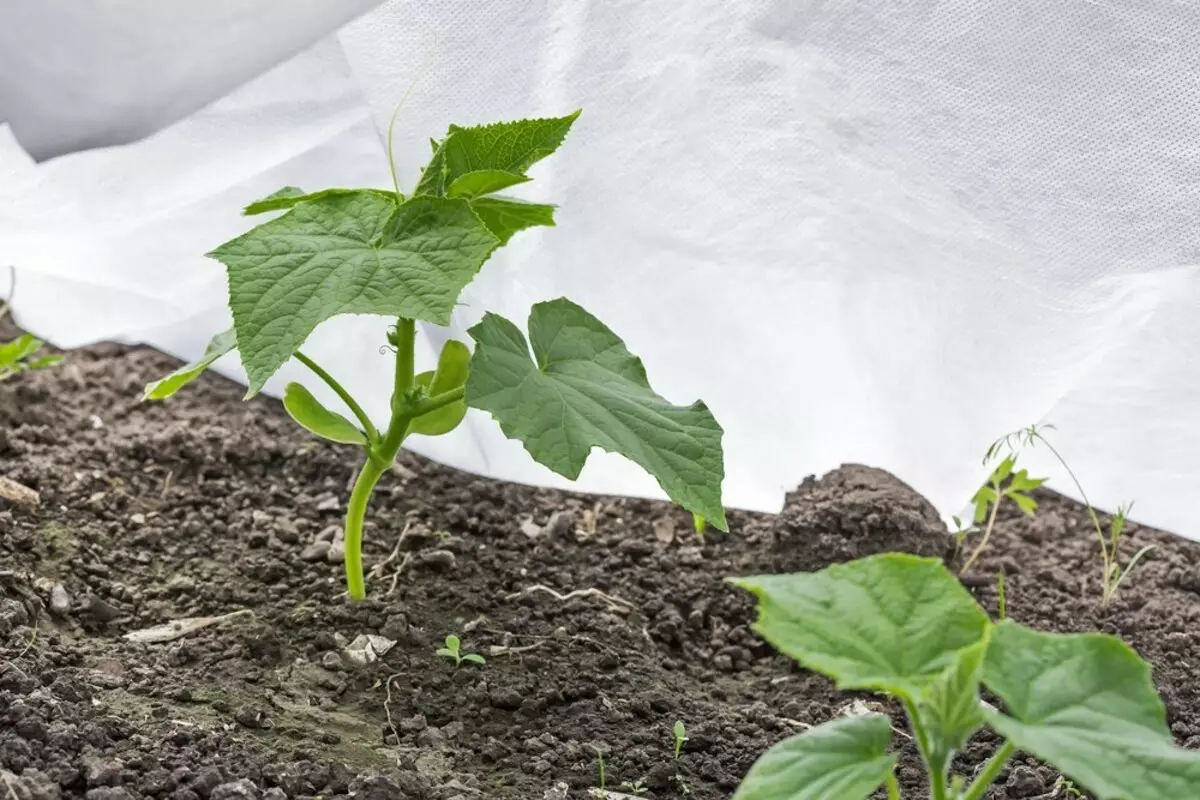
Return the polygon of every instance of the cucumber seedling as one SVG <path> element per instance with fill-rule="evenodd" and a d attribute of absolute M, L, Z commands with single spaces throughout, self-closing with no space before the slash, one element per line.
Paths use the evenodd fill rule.
<path fill-rule="evenodd" d="M 832 566 L 818 572 L 731 579 L 731 583 L 752 593 L 759 601 L 755 632 L 804 667 L 832 678 L 841 690 L 879 692 L 901 703 L 927 773 L 930 800 L 982 800 L 1018 749 L 1054 767 L 1099 800 L 1157 800 L 1195 796 L 1200 780 L 1200 753 L 1176 747 L 1147 663 L 1122 641 L 1106 634 L 1044 634 L 1009 620 L 992 622 L 940 559 L 890 553 Z M 888 752 L 893 724 L 887 715 L 869 714 L 828 721 L 773 746 L 751 767 L 733 800 L 864 800 L 884 786 L 889 800 L 901 800 L 896 754 Z M 954 755 L 985 725 L 999 737 L 999 748 L 971 777 L 950 774 Z M 982 702 L 982 686 L 1001 699 L 1002 710 Z"/>
<path fill-rule="evenodd" d="M 45 343 L 31 334 L 26 333 L 15 339 L 7 342 L 0 342 L 0 381 L 6 380 L 20 373 L 47 369 L 62 362 L 63 356 L 58 354 L 38 355 Z M 0 320 L 6 315 L 9 309 L 9 302 L 1 302 L 0 307 Z"/>
<path fill-rule="evenodd" d="M 510 320 L 490 312 L 468 331 L 475 348 L 451 339 L 442 348 L 434 370 L 416 372 L 417 323 L 448 326 L 460 295 L 492 253 L 528 227 L 554 225 L 554 206 L 501 196 L 496 192 L 531 181 L 526 170 L 559 148 L 579 112 L 558 118 L 524 120 L 473 127 L 452 126 L 433 146 L 433 154 L 410 195 L 396 190 L 334 188 L 309 193 L 290 186 L 246 207 L 245 214 L 283 213 L 209 253 L 227 269 L 233 328 L 215 335 L 201 359 L 146 387 L 146 399 L 167 398 L 227 353 L 238 350 L 248 377 L 248 398 L 257 394 L 284 364 L 294 357 L 330 388 L 355 419 L 326 408 L 303 384 L 289 383 L 283 390 L 284 407 L 298 423 L 319 437 L 360 448 L 365 456 L 347 503 L 344 538 L 347 591 L 355 601 L 365 596 L 361 550 L 365 515 L 371 495 L 410 435 L 439 436 L 456 429 L 470 407 L 492 414 L 507 437 L 519 440 L 535 461 L 572 480 L 578 477 L 593 447 L 625 456 L 650 472 L 670 499 L 722 530 L 728 530 L 721 497 L 723 431 L 703 402 L 674 406 L 652 390 L 642 363 L 608 327 L 573 301 L 561 298 L 533 305 L 526 335 Z M 354 397 L 324 368 L 299 350 L 320 323 L 343 314 L 381 315 L 395 319 L 386 340 L 395 357 L 388 423 L 378 428 Z M 347 349 L 375 345 L 346 342 Z"/>
<path fill-rule="evenodd" d="M 461 666 L 463 662 L 467 662 L 480 665 L 484 665 L 486 661 L 483 656 L 475 653 L 461 653 L 461 640 L 457 635 L 451 634 L 446 636 L 444 643 L 445 646 L 435 651 L 437 656 L 454 660 L 456 667 Z"/>

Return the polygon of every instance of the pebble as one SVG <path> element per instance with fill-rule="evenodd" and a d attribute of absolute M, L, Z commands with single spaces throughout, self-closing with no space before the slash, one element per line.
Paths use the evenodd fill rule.
<path fill-rule="evenodd" d="M 343 542 L 339 541 L 329 546 L 325 554 L 326 560 L 330 563 L 343 563 L 345 558 L 345 546 Z"/>
<path fill-rule="evenodd" d="M 129 518 L 130 522 L 136 525 L 144 525 L 146 520 L 145 514 L 139 513 L 134 513 Z"/>
<path fill-rule="evenodd" d="M 315 562 L 326 558 L 331 548 L 331 543 L 327 541 L 316 541 L 305 548 L 300 555 L 301 560 L 308 562 Z"/>
<path fill-rule="evenodd" d="M 521 532 L 527 537 L 531 539 L 534 539 L 541 535 L 543 528 L 530 520 L 523 521 L 520 527 Z"/>
<path fill-rule="evenodd" d="M 71 599 L 65 588 L 61 583 L 57 583 L 52 587 L 50 595 L 50 608 L 53 613 L 60 615 L 64 615 L 69 612 L 71 605 Z"/>
<path fill-rule="evenodd" d="M 250 781 L 244 778 L 237 781 L 222 784 L 215 787 L 210 795 L 210 800 L 260 800 L 261 795 L 259 789 Z"/>
<path fill-rule="evenodd" d="M 568 511 L 557 511 L 551 515 L 545 527 L 545 530 L 549 536 L 556 538 L 563 537 L 571 533 L 575 526 L 575 522 L 574 515 Z"/>
<path fill-rule="evenodd" d="M 434 550 L 422 553 L 418 559 L 418 563 L 423 566 L 439 570 L 448 570 L 453 568 L 456 564 L 456 558 L 452 552 L 445 550 Z"/>

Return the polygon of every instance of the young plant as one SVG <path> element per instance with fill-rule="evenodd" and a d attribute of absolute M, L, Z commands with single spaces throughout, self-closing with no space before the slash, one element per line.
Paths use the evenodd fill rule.
<path fill-rule="evenodd" d="M 989 453 L 1006 444 L 1011 450 L 1014 441 L 1031 446 L 1044 445 L 1068 474 L 1085 505 L 1100 545 L 1102 562 L 1101 607 L 1107 608 L 1115 599 L 1122 582 L 1144 556 L 1154 549 L 1153 545 L 1144 546 L 1133 555 L 1123 568 L 1120 562 L 1119 546 L 1133 503 L 1120 505 L 1112 518 L 1107 536 L 1096 511 L 1090 502 L 1079 480 L 1062 455 L 1046 437 L 1043 430 L 1054 430 L 1052 425 L 1027 427 L 1002 438 L 992 445 Z"/>
<path fill-rule="evenodd" d="M 960 570 L 960 575 L 965 575 L 985 549 L 994 528 L 998 511 L 1002 501 L 1007 498 L 1019 507 L 1022 511 L 1031 516 L 1036 513 L 1037 503 L 1029 493 L 1045 483 L 1046 479 L 1030 478 L 1026 470 L 1016 470 L 1016 453 L 1011 453 L 996 466 L 988 480 L 971 499 L 974 506 L 974 525 L 986 523 L 978 544 Z M 964 530 L 960 522 L 955 518 L 959 546 L 974 526 Z M 992 459 L 993 451 L 990 447 L 984 464 Z"/>
<path fill-rule="evenodd" d="M 445 658 L 454 659 L 456 667 L 461 666 L 462 662 L 466 662 L 482 665 L 486 663 L 485 659 L 481 655 L 474 653 L 461 653 L 461 640 L 457 635 L 451 634 L 446 637 L 444 643 L 446 646 L 435 651 L 435 655 Z"/>
<path fill-rule="evenodd" d="M 630 794 L 636 796 L 641 796 L 646 794 L 648 790 L 645 784 L 645 778 L 634 781 L 626 781 L 621 784 L 621 789 Z"/>
<path fill-rule="evenodd" d="M 673 759 L 677 761 L 680 755 L 683 746 L 688 740 L 686 728 L 682 720 L 677 720 L 674 724 L 673 728 L 674 746 L 674 754 Z"/>
<path fill-rule="evenodd" d="M 601 798 L 607 798 L 606 778 L 603 751 L 598 747 L 593 747 L 596 753 L 598 764 L 599 794 Z"/>
<path fill-rule="evenodd" d="M 1200 753 L 1175 747 L 1164 708 L 1154 688 L 1149 665 L 1118 638 L 1099 634 L 1045 634 L 1006 620 L 993 623 L 941 560 L 893 553 L 873 556 L 816 572 L 734 579 L 730 581 L 758 598 L 757 633 L 806 668 L 834 679 L 840 689 L 873 691 L 891 696 L 902 704 L 927 773 L 930 800 L 981 800 L 1017 749 L 1043 760 L 1088 789 L 1097 800 L 1158 800 L 1194 796 L 1200 783 Z M 895 756 L 887 752 L 893 724 L 886 715 L 872 714 L 832 720 L 773 746 L 753 765 L 733 800 L 864 800 L 885 785 L 890 800 L 901 800 Z M 970 780 L 949 774 L 953 756 L 985 724 L 1001 738 L 1001 745 Z M 982 702 L 980 692 L 984 685 L 1004 703 L 1002 712 Z"/>
<path fill-rule="evenodd" d="M 569 479 L 577 479 L 593 447 L 623 455 L 650 472 L 671 499 L 721 529 L 727 530 L 720 489 L 723 477 L 722 430 L 703 402 L 674 406 L 652 390 L 641 362 L 601 320 L 565 298 L 534 304 L 525 334 L 511 321 L 489 312 L 469 332 L 475 347 L 451 339 L 442 349 L 435 370 L 416 372 L 414 347 L 418 323 L 448 326 L 460 294 L 491 255 L 523 229 L 554 225 L 554 206 L 503 197 L 496 192 L 530 181 L 526 170 L 559 148 L 579 112 L 561 118 L 525 120 L 474 127 L 452 126 L 433 146 L 433 155 L 410 194 L 376 189 L 328 189 L 310 194 L 291 186 L 246 207 L 245 214 L 285 213 L 216 248 L 210 255 L 227 267 L 233 328 L 214 337 L 203 357 L 145 388 L 148 400 L 168 398 L 225 354 L 238 349 L 249 379 L 247 398 L 259 393 L 281 366 L 295 357 L 340 398 L 355 420 L 324 407 L 302 384 L 290 383 L 284 389 L 284 407 L 298 423 L 321 438 L 361 448 L 365 457 L 346 506 L 345 567 L 350 598 L 365 597 L 361 550 L 365 514 L 374 489 L 410 435 L 441 436 L 459 426 L 469 406 L 492 414 L 508 437 L 521 441 L 533 459 Z M 388 423 L 378 429 L 363 408 L 331 374 L 299 350 L 318 324 L 341 314 L 380 314 L 395 319 L 387 338 L 395 363 Z"/>
<path fill-rule="evenodd" d="M 58 354 L 37 355 L 45 342 L 27 333 L 14 340 L 0 343 L 0 382 L 9 379 L 20 373 L 46 369 L 61 363 L 63 356 Z"/>

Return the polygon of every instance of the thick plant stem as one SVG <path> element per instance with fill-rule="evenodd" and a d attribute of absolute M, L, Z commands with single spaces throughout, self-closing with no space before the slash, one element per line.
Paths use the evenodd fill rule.
<path fill-rule="evenodd" d="M 930 791 L 930 800 L 949 800 L 947 789 L 947 764 L 943 763 L 945 759 L 939 759 L 929 738 L 928 733 L 920 717 L 915 703 L 907 698 L 902 698 L 903 705 L 910 722 L 921 756 L 929 771 Z"/>
<path fill-rule="evenodd" d="M 1004 767 L 1017 749 L 1011 742 L 1005 742 L 1003 746 L 993 755 L 978 774 L 967 790 L 962 796 L 962 800 L 982 800 L 988 789 L 995 781 Z"/>
<path fill-rule="evenodd" d="M 348 593 L 352 600 L 359 601 L 365 599 L 365 589 L 362 556 L 363 525 L 370 498 L 380 478 L 393 464 L 415 415 L 407 397 L 414 384 L 414 356 L 415 322 L 401 318 L 389 338 L 390 343 L 396 347 L 396 365 L 395 386 L 392 402 L 392 417 L 383 439 L 373 444 L 355 482 L 347 509 L 344 533 L 345 563 Z"/>

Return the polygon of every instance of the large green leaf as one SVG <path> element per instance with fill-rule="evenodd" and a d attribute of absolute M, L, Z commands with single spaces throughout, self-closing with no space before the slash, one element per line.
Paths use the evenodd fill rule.
<path fill-rule="evenodd" d="M 942 753 L 948 755 L 961 748 L 970 737 L 984 723 L 983 710 L 979 693 L 988 638 L 986 632 L 983 640 L 959 651 L 950 665 L 926 689 L 918 705 L 918 711 L 924 721 L 936 748 Z"/>
<path fill-rule="evenodd" d="M 199 360 L 184 365 L 160 380 L 148 384 L 144 389 L 143 400 L 160 400 L 169 398 L 208 369 L 216 360 L 234 350 L 237 346 L 236 332 L 232 328 L 215 335 L 211 340 Z"/>
<path fill-rule="evenodd" d="M 1089 790 L 1096 800 L 1163 800 L 1198 796 L 1200 789 L 1200 753 L 1176 747 L 1166 723 L 1165 709 L 1153 686 L 1150 667 L 1119 639 L 1101 634 L 1064 635 L 1035 632 L 1008 620 L 996 625 L 986 656 L 983 681 L 1003 700 L 1008 714 L 987 711 L 988 723 L 1019 748 L 1046 761 Z"/>
<path fill-rule="evenodd" d="M 521 440 L 534 460 L 571 479 L 577 478 L 593 446 L 626 456 L 653 475 L 670 498 L 723 530 L 727 529 L 720 491 L 724 473 L 721 440 L 723 431 L 702 401 L 684 407 L 670 404 L 650 388 L 641 360 L 629 353 L 621 339 L 592 315 L 566 299 L 535 304 L 529 320 L 530 343 L 513 323 L 490 312 L 469 332 L 476 342 L 466 393 L 467 405 L 492 413 L 508 437 Z"/>
<path fill-rule="evenodd" d="M 472 200 L 471 207 L 491 232 L 499 239 L 501 244 L 506 244 L 516 232 L 533 226 L 555 226 L 554 215 L 555 205 L 531 203 L 504 197 L 485 197 Z"/>
<path fill-rule="evenodd" d="M 318 436 L 337 443 L 365 445 L 367 440 L 363 432 L 345 417 L 328 409 L 322 404 L 302 384 L 291 382 L 286 385 L 283 398 L 283 405 L 290 416 L 300 425 Z"/>
<path fill-rule="evenodd" d="M 243 210 L 244 215 L 255 215 L 269 212 L 289 209 L 300 203 L 308 202 L 325 197 L 355 194 L 361 192 L 372 192 L 392 202 L 396 202 L 396 196 L 394 192 L 382 190 L 333 188 L 311 193 L 307 193 L 298 187 L 286 186 L 264 198 L 249 204 Z"/>
<path fill-rule="evenodd" d="M 814 573 L 761 576 L 730 580 L 733 584 L 752 592 L 760 599 L 755 630 L 779 650 L 806 667 L 833 678 L 843 689 L 869 689 L 893 693 L 914 701 L 955 660 L 958 651 L 980 641 L 989 625 L 988 617 L 939 559 L 930 559 L 892 552 L 836 565 Z"/>
<path fill-rule="evenodd" d="M 866 800 L 885 780 L 896 764 L 896 758 L 887 754 L 891 730 L 889 718 L 873 714 L 834 720 L 782 741 L 771 748 L 751 767 L 732 800 Z"/>
<path fill-rule="evenodd" d="M 423 372 L 416 377 L 416 383 L 427 390 L 430 397 L 459 389 L 465 385 L 469 372 L 470 349 L 464 344 L 454 340 L 446 341 L 440 354 L 436 371 Z M 464 400 L 459 400 L 414 419 L 408 432 L 433 436 L 442 435 L 455 429 L 465 417 L 467 407 Z"/>
<path fill-rule="evenodd" d="M 294 206 L 290 211 L 221 246 L 210 254 L 228 267 L 230 296 L 238 343 L 249 380 L 248 396 L 254 395 L 321 322 L 338 314 L 351 313 L 402 316 L 446 325 L 461 291 L 499 243 L 463 200 L 420 196 L 397 206 L 393 199 L 372 189 L 358 192 L 325 194 Z"/>
<path fill-rule="evenodd" d="M 414 194 L 444 195 L 452 184 L 460 177 L 472 172 L 487 170 L 496 170 L 522 175 L 530 166 L 554 152 L 561 144 L 580 111 L 561 118 L 530 119 L 471 127 L 451 125 L 445 138 L 439 143 L 429 164 L 423 172 Z"/>

